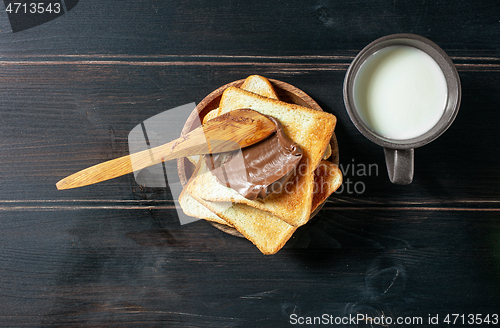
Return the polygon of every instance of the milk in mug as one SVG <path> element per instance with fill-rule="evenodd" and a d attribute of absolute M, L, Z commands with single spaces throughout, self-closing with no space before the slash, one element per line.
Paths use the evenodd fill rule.
<path fill-rule="evenodd" d="M 447 86 L 444 74 L 434 59 L 424 52 L 411 46 L 389 46 L 378 51 L 371 55 L 361 66 L 355 77 L 353 90 L 355 106 L 365 124 L 378 134 L 385 137 L 398 140 L 410 139 L 422 135 L 433 127 L 439 120 L 443 114 L 447 99 Z"/>

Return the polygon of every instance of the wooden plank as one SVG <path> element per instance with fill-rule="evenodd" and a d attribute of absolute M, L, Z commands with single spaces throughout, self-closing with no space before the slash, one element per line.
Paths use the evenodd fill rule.
<path fill-rule="evenodd" d="M 320 316 L 325 313 L 338 317 L 359 313 L 375 316 L 422 316 L 451 313 L 498 313 L 498 286 L 500 213 L 476 213 L 436 211 L 425 213 L 417 211 L 385 211 L 353 212 L 349 210 L 322 210 L 316 218 L 297 231 L 284 249 L 272 256 L 264 256 L 246 240 L 225 234 L 202 221 L 179 227 L 172 210 L 81 209 L 46 212 L 2 212 L 0 236 L 0 304 L 0 319 L 5 326 L 132 325 L 146 325 L 162 324 L 181 327 L 249 326 L 274 327 L 288 325 L 292 313 L 302 316 Z"/>
<path fill-rule="evenodd" d="M 433 2 L 421 0 L 408 2 L 374 2 L 364 1 L 354 2 L 328 1 L 304 2 L 298 1 L 258 2 L 241 2 L 223 1 L 217 4 L 188 0 L 175 2 L 153 1 L 88 0 L 79 2 L 70 12 L 48 23 L 17 33 L 3 30 L 0 53 L 23 54 L 163 54 L 188 55 L 196 54 L 213 55 L 293 55 L 342 54 L 347 51 L 356 52 L 374 39 L 388 34 L 409 32 L 425 36 L 435 41 L 446 50 L 470 53 L 485 51 L 495 56 L 500 45 L 500 28 L 497 15 L 500 9 L 498 2 L 462 2 L 450 4 L 446 2 Z"/>
<path fill-rule="evenodd" d="M 388 181 L 382 149 L 366 140 L 355 128 L 347 116 L 342 99 L 342 86 L 345 70 L 323 64 L 272 63 L 247 66 L 239 63 L 212 63 L 208 65 L 187 65 L 163 63 L 163 67 L 151 66 L 112 64 L 63 65 L 56 63 L 44 65 L 27 65 L 7 64 L 2 66 L 3 77 L 0 83 L 0 112 L 1 120 L 0 172 L 4 185 L 10 187 L 0 190 L 0 198 L 4 200 L 109 199 L 126 200 L 145 199 L 131 175 L 100 184 L 62 193 L 57 191 L 54 185 L 59 179 L 86 167 L 128 154 L 127 137 L 132 128 L 148 118 L 171 108 L 191 102 L 199 102 L 206 95 L 219 86 L 255 73 L 285 81 L 302 89 L 316 100 L 324 109 L 338 116 L 336 133 L 339 144 L 341 169 L 344 173 L 344 186 L 331 199 L 338 204 L 356 205 L 379 204 L 411 205 L 441 201 L 455 207 L 472 206 L 470 202 L 498 202 L 500 177 L 497 167 L 500 155 L 495 151 L 499 135 L 497 127 L 500 120 L 500 114 L 496 108 L 500 98 L 495 82 L 500 71 L 487 69 L 483 71 L 460 70 L 464 97 L 459 115 L 450 129 L 435 142 L 416 150 L 416 167 L 415 180 L 411 186 L 394 186 Z M 181 120 L 175 120 L 167 128 L 177 136 L 182 127 Z M 175 164 L 168 169 L 175 171 Z"/>

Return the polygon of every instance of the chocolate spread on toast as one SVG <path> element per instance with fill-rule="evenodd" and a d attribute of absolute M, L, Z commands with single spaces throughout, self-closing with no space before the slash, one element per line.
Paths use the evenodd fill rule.
<path fill-rule="evenodd" d="M 295 168 L 302 158 L 302 151 L 300 147 L 286 136 L 279 121 L 272 117 L 267 116 L 276 126 L 276 131 L 267 138 L 253 145 L 240 150 L 231 152 L 207 155 L 206 162 L 208 167 L 218 180 L 222 184 L 233 189 L 246 198 L 252 200 L 259 198 L 263 199 L 272 193 L 277 193 L 281 192 L 289 180 L 294 176 Z"/>

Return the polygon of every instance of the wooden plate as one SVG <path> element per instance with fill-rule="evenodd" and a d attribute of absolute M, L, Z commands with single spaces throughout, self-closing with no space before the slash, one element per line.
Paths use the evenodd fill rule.
<path fill-rule="evenodd" d="M 200 125 L 200 123 L 208 112 L 218 107 L 221 99 L 222 94 L 226 88 L 233 86 L 238 87 L 244 83 L 244 78 L 227 84 L 215 90 L 203 99 L 196 107 L 188 118 L 180 135 L 186 134 Z M 277 80 L 269 79 L 280 100 L 286 102 L 295 104 L 321 111 L 322 109 L 311 97 L 301 90 L 287 83 Z M 185 187 L 194 171 L 194 165 L 186 158 L 177 159 L 177 168 L 181 184 Z M 338 144 L 334 133 L 331 140 L 332 156 L 328 159 L 335 164 L 339 164 Z M 235 228 L 213 222 L 209 222 L 215 227 L 225 232 L 236 236 L 243 237 Z M 324 202 L 311 214 L 311 218 L 315 216 L 324 205 Z"/>

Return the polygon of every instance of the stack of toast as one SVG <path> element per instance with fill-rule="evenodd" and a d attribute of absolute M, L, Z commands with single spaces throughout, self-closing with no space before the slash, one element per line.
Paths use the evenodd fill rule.
<path fill-rule="evenodd" d="M 233 227 L 254 244 L 264 254 L 274 254 L 282 248 L 298 227 L 308 222 L 312 213 L 342 184 L 342 175 L 340 169 L 327 159 L 331 153 L 330 143 L 336 122 L 335 116 L 328 113 L 281 101 L 270 82 L 262 76 L 254 75 L 248 77 L 240 87 L 229 87 L 224 91 L 218 108 L 214 109 L 205 116 L 203 122 L 235 109 L 248 108 L 273 117 L 280 121 L 287 136 L 302 148 L 303 156 L 294 174 L 291 187 L 279 193 L 270 195 L 264 199 L 248 200 L 234 190 L 221 184 L 209 170 L 203 156 L 189 158 L 196 167 L 194 172 L 179 198 L 182 209 L 188 215 Z"/>

